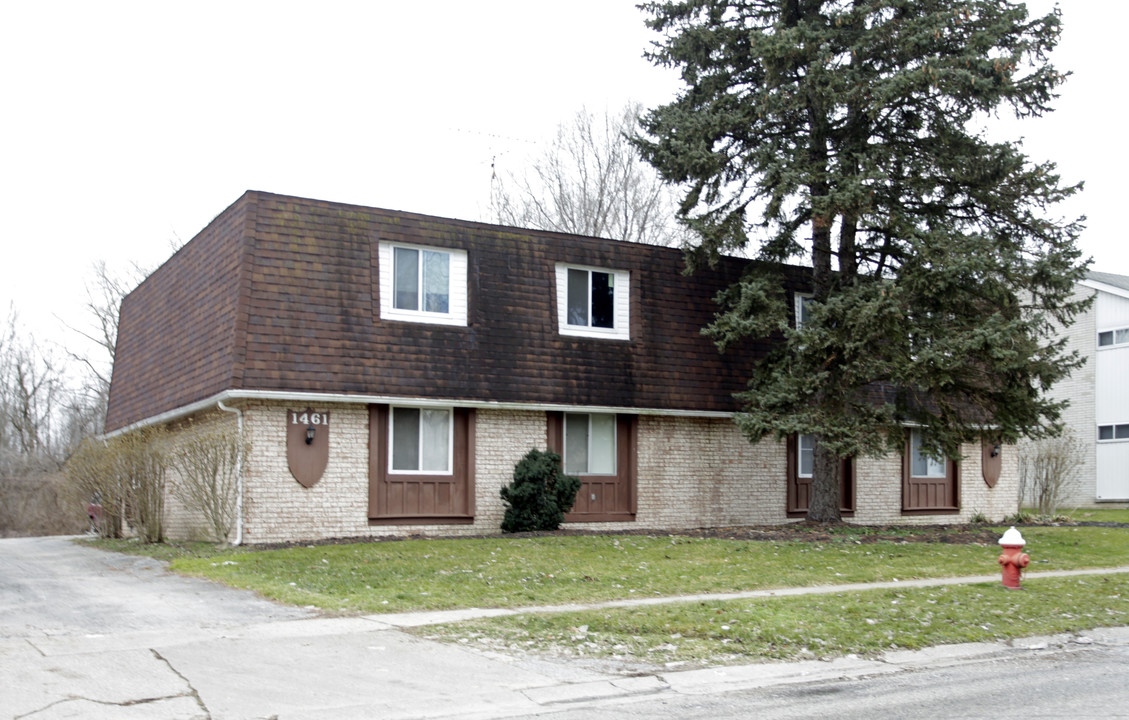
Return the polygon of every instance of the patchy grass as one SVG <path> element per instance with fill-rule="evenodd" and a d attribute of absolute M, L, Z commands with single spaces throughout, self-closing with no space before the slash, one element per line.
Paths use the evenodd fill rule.
<path fill-rule="evenodd" d="M 571 613 L 522 615 L 415 629 L 417 635 L 507 652 L 544 653 L 560 656 L 613 659 L 621 662 L 671 666 L 683 664 L 728 664 L 767 660 L 826 659 L 847 655 L 874 656 L 890 649 L 916 649 L 943 644 L 998 640 L 1129 624 L 1129 573 L 1079 578 L 1039 578 L 1025 580 L 1022 591 L 1006 591 L 996 583 L 917 589 L 885 590 L 750 600 L 685 603 L 624 609 L 605 609 Z"/>
<path fill-rule="evenodd" d="M 140 552 L 171 560 L 172 569 L 255 591 L 274 600 L 339 613 L 373 613 L 475 607 L 508 607 L 597 602 L 624 598 L 731 592 L 746 590 L 998 573 L 998 547 L 993 544 L 968 545 L 915 542 L 864 542 L 848 533 L 825 542 L 773 542 L 673 536 L 555 536 L 528 538 L 441 539 L 323 545 L 271 550 L 217 550 L 200 544 L 168 547 L 96 542 L 95 546 Z M 1129 564 L 1128 530 L 1120 528 L 1024 527 L 1032 570 L 1101 567 Z"/>
<path fill-rule="evenodd" d="M 183 558 L 208 558 L 220 555 L 255 552 L 247 548 L 222 548 L 211 542 L 177 542 L 167 541 L 160 543 L 146 544 L 135 538 L 123 539 L 82 538 L 75 542 L 108 551 L 145 556 L 168 562 Z"/>
<path fill-rule="evenodd" d="M 1077 509 L 1069 513 L 1072 520 L 1078 522 L 1113 522 L 1129 524 L 1129 508 L 1088 508 L 1084 509 Z"/>
<path fill-rule="evenodd" d="M 93 541 L 92 546 L 145 554 L 169 561 L 174 569 L 249 589 L 276 600 L 346 614 L 460 608 L 596 603 L 607 600 L 964 575 L 997 575 L 998 547 L 993 543 L 875 541 L 872 530 L 843 528 L 814 540 L 760 541 L 670 535 L 564 536 L 418 540 L 322 545 L 265 550 L 243 548 L 220 550 L 208 544 L 146 545 L 131 541 Z M 605 659 L 628 664 L 669 667 L 878 654 L 890 649 L 915 649 L 938 644 L 994 640 L 1129 624 L 1129 573 L 1079 578 L 1024 578 L 1023 591 L 1009 592 L 994 583 L 729 601 L 689 602 L 555 614 L 537 613 L 415 629 L 417 635 L 500 651 Z M 1024 526 L 1032 570 L 1129 566 L 1129 528 Z"/>

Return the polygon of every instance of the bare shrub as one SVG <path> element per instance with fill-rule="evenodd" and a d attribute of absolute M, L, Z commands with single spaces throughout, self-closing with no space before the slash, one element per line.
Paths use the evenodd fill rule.
<path fill-rule="evenodd" d="M 226 543 L 235 522 L 236 498 L 240 453 L 240 441 L 237 430 L 227 426 L 194 432 L 188 430 L 187 437 L 174 454 L 173 463 L 177 476 L 172 485 L 172 492 L 188 510 L 201 513 L 214 542 Z"/>
<path fill-rule="evenodd" d="M 166 431 L 162 428 L 151 427 L 117 436 L 106 441 L 90 440 L 84 442 L 67 463 L 65 473 L 72 492 L 78 497 L 101 506 L 101 515 L 98 525 L 98 532 L 105 537 L 121 537 L 124 522 L 129 524 L 143 541 L 149 543 L 160 542 L 163 538 L 165 495 L 169 462 Z"/>
<path fill-rule="evenodd" d="M 1035 440 L 1027 440 L 1020 443 L 1017 448 L 1019 461 L 1019 497 L 1021 505 L 1033 507 L 1040 516 L 1054 516 L 1067 488 L 1076 480 L 1079 467 L 1084 459 L 1084 447 L 1071 430 L 1066 429 L 1061 436 Z"/>
<path fill-rule="evenodd" d="M 121 451 L 118 456 L 118 468 L 129 489 L 127 508 L 127 518 L 144 542 L 154 543 L 163 541 L 164 523 L 164 514 L 169 458 L 166 433 L 163 428 L 153 427 L 119 436 Z"/>
<path fill-rule="evenodd" d="M 65 484 L 55 462 L 48 460 L 9 455 L 0 461 L 0 537 L 17 537 L 78 534 L 86 530 L 88 526 L 83 504 L 73 502 L 71 495 L 66 492 Z"/>
<path fill-rule="evenodd" d="M 97 508 L 94 524 L 100 536 L 108 538 L 117 538 L 122 536 L 127 493 L 113 467 L 113 450 L 111 443 L 89 438 L 81 443 L 64 467 L 64 476 L 74 502 L 88 504 Z"/>

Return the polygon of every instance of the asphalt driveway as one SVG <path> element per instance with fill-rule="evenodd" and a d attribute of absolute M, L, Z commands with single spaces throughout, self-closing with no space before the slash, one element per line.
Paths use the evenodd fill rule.
<path fill-rule="evenodd" d="M 374 618 L 327 618 L 311 610 L 277 605 L 247 592 L 169 573 L 159 561 L 86 549 L 65 538 L 0 539 L 0 718 L 339 718 L 498 717 L 535 712 L 544 707 L 525 693 L 567 684 L 601 681 L 624 683 L 624 679 L 557 664 L 497 657 L 473 649 L 423 641 Z"/>
<path fill-rule="evenodd" d="M 170 632 L 220 628 L 314 616 L 312 611 L 278 605 L 247 592 L 237 591 L 211 582 L 172 574 L 158 561 L 149 558 L 96 551 L 57 537 L 8 539 L 0 541 L 0 637 L 36 638 L 66 636 L 112 635 L 148 631 Z"/>

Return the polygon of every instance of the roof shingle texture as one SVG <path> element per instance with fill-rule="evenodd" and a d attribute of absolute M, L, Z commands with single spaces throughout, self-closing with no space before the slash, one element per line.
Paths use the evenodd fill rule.
<path fill-rule="evenodd" d="M 768 347 L 750 343 L 723 356 L 700 332 L 717 310 L 712 298 L 739 276 L 747 262 L 724 258 L 719 267 L 684 276 L 680 250 L 513 228 L 248 191 L 124 300 L 107 422 L 108 431 L 214 396 L 225 390 L 263 390 L 470 401 L 702 411 L 735 411 L 732 394 L 743 389 L 750 360 Z M 383 240 L 467 251 L 469 325 L 452 327 L 380 319 L 377 246 Z M 631 279 L 631 341 L 569 337 L 558 334 L 554 269 L 558 262 L 630 271 Z M 804 281 L 801 268 L 787 268 L 789 286 L 796 290 Z"/>

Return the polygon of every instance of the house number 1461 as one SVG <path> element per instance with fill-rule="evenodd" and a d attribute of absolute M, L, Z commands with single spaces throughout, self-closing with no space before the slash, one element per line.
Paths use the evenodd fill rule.
<path fill-rule="evenodd" d="M 310 425 L 314 426 L 325 425 L 329 425 L 329 413 L 307 412 L 300 413 L 296 412 L 291 412 L 292 420 L 292 424 Z"/>

